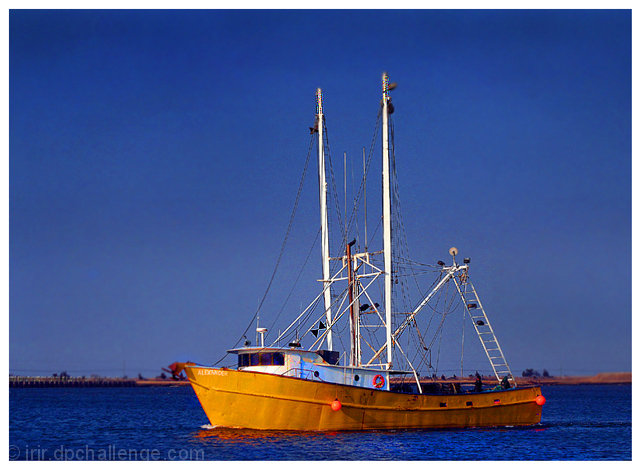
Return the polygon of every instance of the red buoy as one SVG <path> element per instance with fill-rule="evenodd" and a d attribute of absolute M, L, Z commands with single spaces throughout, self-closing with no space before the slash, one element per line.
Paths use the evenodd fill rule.
<path fill-rule="evenodd" d="M 333 411 L 338 411 L 341 409 L 342 405 L 340 401 L 336 398 L 331 404 L 331 407 Z"/>
<path fill-rule="evenodd" d="M 535 401 L 537 405 L 542 406 L 545 404 L 546 400 L 546 399 L 544 396 L 540 395 L 536 397 Z"/>

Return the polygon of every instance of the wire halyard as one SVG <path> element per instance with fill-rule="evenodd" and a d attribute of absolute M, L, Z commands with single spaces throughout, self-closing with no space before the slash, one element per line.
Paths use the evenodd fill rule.
<path fill-rule="evenodd" d="M 269 281 L 265 291 L 259 303 L 258 307 L 244 331 L 234 345 L 233 348 L 237 347 L 238 345 L 246 335 L 254 321 L 256 320 L 265 301 L 269 293 L 283 256 L 297 210 L 299 203 L 305 178 L 309 164 L 311 153 L 313 146 L 314 139 L 312 134 L 310 141 L 307 155 L 292 211 L 289 218 L 289 222 L 285 233 L 277 259 Z M 219 364 L 229 353 L 225 353 L 214 365 Z"/>
<path fill-rule="evenodd" d="M 302 266 L 298 271 L 298 274 L 282 306 L 279 310 L 277 314 L 270 327 L 272 331 L 276 323 L 287 304 L 290 298 L 295 290 L 298 283 L 313 251 L 320 235 L 321 231 L 322 230 L 318 229 L 316 236 L 312 245 Z"/>
<path fill-rule="evenodd" d="M 338 251 L 339 252 L 343 252 L 346 246 L 349 232 L 357 212 L 356 208 L 364 191 L 364 187 L 366 182 L 369 169 L 375 147 L 375 144 L 379 130 L 382 111 L 380 107 L 377 117 L 373 135 L 370 146 L 369 153 L 366 160 L 366 167 L 363 174 L 358 191 L 354 199 L 352 210 L 347 220 L 345 220 L 347 234 L 342 237 L 342 242 Z M 339 203 L 338 203 L 336 194 L 336 208 L 339 220 L 340 218 Z M 334 183 L 334 191 L 337 195 L 335 188 L 335 180 Z M 331 166 L 330 167 L 333 179 L 333 174 Z"/>

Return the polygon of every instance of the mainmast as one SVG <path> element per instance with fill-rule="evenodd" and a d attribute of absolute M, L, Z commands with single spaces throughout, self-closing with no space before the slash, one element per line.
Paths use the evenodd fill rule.
<path fill-rule="evenodd" d="M 327 185 L 326 181 L 323 139 L 323 116 L 322 91 L 319 87 L 316 92 L 317 106 L 316 122 L 317 126 L 318 146 L 319 195 L 320 203 L 321 229 L 321 246 L 324 296 L 324 305 L 326 314 L 327 328 L 331 323 L 331 294 L 330 279 L 329 256 L 329 241 L 328 226 L 327 203 Z M 333 350 L 332 343 L 332 330 L 329 328 L 327 336 L 327 346 L 329 350 Z"/>
<path fill-rule="evenodd" d="M 382 76 L 382 124 L 383 192 L 383 207 L 384 269 L 385 291 L 385 308 L 387 363 L 387 369 L 392 368 L 392 258 L 391 206 L 390 181 L 389 132 L 388 130 L 389 92 L 388 76 L 386 72 Z"/>

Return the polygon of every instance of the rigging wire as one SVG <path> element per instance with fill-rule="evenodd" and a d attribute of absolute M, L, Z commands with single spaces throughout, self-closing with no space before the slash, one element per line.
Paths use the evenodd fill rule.
<path fill-rule="evenodd" d="M 326 125 L 326 117 L 323 121 L 323 132 L 325 143 L 325 156 L 329 163 L 329 172 L 331 180 L 331 189 L 333 189 L 328 192 L 331 192 L 333 200 L 335 212 L 337 215 L 337 225 L 342 231 L 342 220 L 340 212 L 340 207 L 338 199 L 337 191 L 332 163 L 330 144 L 329 140 L 328 129 Z M 346 234 L 342 233 L 340 237 L 341 239 L 346 238 Z M 342 246 L 339 250 L 339 252 L 342 252 Z M 346 247 L 346 244 L 341 245 Z"/>
<path fill-rule="evenodd" d="M 392 222 L 399 236 L 395 238 L 396 251 L 401 253 L 394 256 L 394 263 L 396 266 L 396 271 L 395 278 L 400 282 L 400 292 L 405 310 L 409 310 L 412 303 L 411 296 L 408 285 L 402 277 L 412 276 L 421 297 L 423 295 L 416 278 L 417 274 L 411 263 L 399 261 L 409 258 L 409 252 L 405 227 L 402 214 L 395 153 L 395 133 L 393 121 L 391 119 L 390 124 L 390 132 L 392 191 L 394 205 L 397 209 L 393 211 L 394 215 Z M 412 322 L 417 334 L 417 340 L 412 333 L 407 335 L 407 342 L 410 347 L 413 341 L 416 356 L 420 356 L 421 362 L 428 362 L 427 351 L 417 323 L 414 318 Z"/>
<path fill-rule="evenodd" d="M 370 146 L 369 154 L 367 158 L 366 167 L 356 196 L 354 199 L 353 207 L 346 226 L 345 234 L 340 248 L 340 252 L 346 248 L 348 234 L 357 211 L 356 209 L 363 192 L 366 181 L 366 176 L 368 172 L 372 158 L 378 131 L 380 127 L 380 123 L 382 112 L 381 106 L 378 111 L 374 132 Z"/>
<path fill-rule="evenodd" d="M 406 230 L 402 214 L 396 164 L 393 122 L 390 119 L 391 179 L 391 195 L 394 208 L 391 222 L 393 229 L 397 234 L 394 238 L 394 252 L 393 261 L 395 268 L 393 275 L 396 283 L 400 283 L 394 294 L 402 303 L 405 312 L 398 312 L 397 307 L 394 315 L 408 315 L 413 309 L 409 282 L 405 281 L 405 277 L 412 277 L 421 297 L 425 297 L 417 280 L 418 275 L 436 272 L 441 273 L 431 286 L 430 291 L 442 277 L 442 270 L 439 266 L 423 263 L 410 259 Z M 450 296 L 451 289 L 449 284 L 442 289 L 428 305 L 432 312 L 423 334 L 415 317 L 410 321 L 416 334 L 407 334 L 407 354 L 403 353 L 404 359 L 410 364 L 419 360 L 417 371 L 424 363 L 428 370 L 438 371 L 445 319 L 458 308 L 451 308 L 456 295 Z M 326 156 L 329 161 L 329 172 L 331 179 L 332 196 L 342 239 L 340 247 L 341 251 L 345 248 L 353 222 L 358 232 L 358 204 L 364 190 L 379 128 L 382 109 L 379 109 L 369 154 L 364 165 L 362 180 L 349 217 L 347 219 L 346 199 L 343 225 L 333 169 L 326 118 L 322 120 L 324 135 Z M 314 139 L 312 135 L 300 183 L 285 235 L 269 282 L 256 311 L 247 327 L 233 348 L 241 341 L 257 318 L 274 282 L 293 225 L 310 160 Z M 322 231 L 318 230 L 314 241 L 283 304 L 269 328 L 273 329 L 292 295 Z M 302 318 L 298 317 L 298 327 L 302 327 L 315 313 L 320 303 L 317 298 Z M 332 323 L 332 328 L 344 350 L 348 350 L 341 338 L 347 326 L 344 320 L 341 324 Z M 428 345 L 424 339 L 437 313 L 441 315 L 439 323 Z M 365 329 L 371 343 L 378 349 L 379 343 L 375 328 Z M 438 342 L 435 369 L 432 362 L 432 348 Z M 332 305 L 338 303 L 346 294 L 346 290 L 335 296 Z M 381 216 L 372 236 L 372 241 L 383 221 Z M 295 329 L 296 338 L 301 339 L 308 334 L 318 321 L 300 337 Z M 463 334 L 462 353 L 464 353 L 464 313 L 463 316 Z M 221 362 L 228 355 L 227 353 L 213 365 Z M 411 348 L 415 351 L 410 361 L 409 355 Z M 442 298 L 442 311 L 438 310 Z M 352 191 L 354 182 L 352 169 Z M 371 346 L 363 336 L 364 342 Z M 293 329 L 287 336 L 293 334 Z"/>
<path fill-rule="evenodd" d="M 397 206 L 394 219 L 396 231 L 399 235 L 396 240 L 400 255 L 394 256 L 394 263 L 398 266 L 396 275 L 401 283 L 401 292 L 405 305 L 411 304 L 410 293 L 405 284 L 402 277 L 412 277 L 421 297 L 424 295 L 417 280 L 417 275 L 432 272 L 441 272 L 441 267 L 414 261 L 409 258 L 409 251 L 406 230 L 402 214 L 398 183 L 394 139 L 394 128 L 392 122 L 390 126 L 392 158 L 391 165 L 393 180 L 392 186 L 394 201 Z M 441 314 L 441 320 L 428 347 L 427 347 L 422 334 L 415 318 L 413 324 L 417 337 L 420 346 L 416 346 L 416 358 L 420 356 L 419 368 L 424 362 L 429 369 L 433 369 L 430 357 L 433 344 L 440 334 L 439 348 L 441 342 L 442 328 L 445 318 L 452 312 L 445 312 L 451 307 L 450 303 Z M 435 306 L 429 305 L 433 312 L 425 331 L 429 330 L 432 320 L 438 312 L 439 298 Z M 442 278 L 442 274 L 438 277 L 429 290 Z M 416 339 L 410 333 L 407 340 Z M 436 369 L 438 365 L 440 348 L 438 350 Z M 446 296 L 443 292 L 437 297 Z"/>
<path fill-rule="evenodd" d="M 258 315 L 271 288 L 279 266 L 282 259 L 292 226 L 299 203 L 302 190 L 309 163 L 314 141 L 314 136 L 312 135 L 311 137 L 303 171 L 296 196 L 295 202 L 290 216 L 287 228 L 280 250 L 279 254 L 267 287 L 263 295 L 256 311 L 243 333 L 232 348 L 236 348 L 251 326 Z M 229 354 L 225 352 L 224 356 L 214 363 L 214 366 L 221 362 Z"/>
<path fill-rule="evenodd" d="M 301 315 L 295 320 L 302 328 L 304 326 L 314 313 L 320 302 L 320 295 L 314 299 L 314 300 L 309 306 L 303 316 L 301 312 Z M 337 305 L 342 297 L 347 295 L 346 294 L 349 288 L 345 288 L 340 294 L 338 294 L 331 304 L 330 307 L 332 308 Z M 282 333 L 278 339 L 283 339 L 291 336 L 293 329 L 287 333 Z M 326 311 L 322 307 L 322 314 L 319 318 L 315 320 L 313 324 L 317 323 L 317 322 L 325 317 Z M 303 339 L 310 330 L 310 329 L 301 336 L 300 335 L 299 339 Z M 333 326 L 337 325 L 336 324 L 337 315 L 333 320 Z M 336 330 L 331 326 L 332 331 Z M 330 327 L 329 323 L 326 327 Z"/>
<path fill-rule="evenodd" d="M 277 321 L 287 304 L 294 291 L 301 276 L 307 264 L 315 246 L 321 232 L 320 228 L 317 233 L 313 243 L 301 268 L 298 270 L 298 274 L 284 302 L 277 314 L 271 325 L 270 330 L 273 330 Z"/>

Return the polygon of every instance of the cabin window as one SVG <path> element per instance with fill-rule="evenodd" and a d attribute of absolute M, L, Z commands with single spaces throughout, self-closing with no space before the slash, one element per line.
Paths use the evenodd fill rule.
<path fill-rule="evenodd" d="M 244 367 L 249 366 L 250 363 L 248 354 L 239 354 L 238 357 L 238 367 Z"/>
<path fill-rule="evenodd" d="M 270 366 L 272 363 L 272 354 L 270 353 L 260 353 L 259 356 L 259 364 L 262 366 Z"/>
<path fill-rule="evenodd" d="M 284 366 L 284 354 L 276 352 L 274 353 L 264 353 L 242 354 L 238 354 L 238 367 L 257 366 Z"/>

